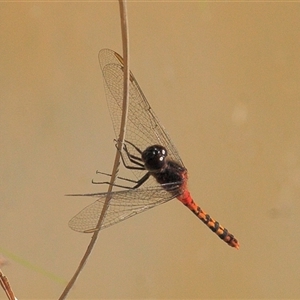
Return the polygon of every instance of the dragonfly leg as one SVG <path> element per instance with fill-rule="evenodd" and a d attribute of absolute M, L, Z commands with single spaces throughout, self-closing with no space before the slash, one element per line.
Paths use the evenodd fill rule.
<path fill-rule="evenodd" d="M 126 144 L 123 145 L 123 149 L 126 154 L 126 156 L 131 163 L 135 165 L 128 165 L 125 160 L 124 157 L 123 153 L 119 148 L 118 150 L 120 151 L 122 162 L 125 167 L 125 168 L 130 169 L 141 170 L 145 170 L 144 163 L 143 165 L 142 160 L 141 158 L 131 154 L 130 153 L 126 145 Z M 136 149 L 138 149 L 137 147 Z"/>
<path fill-rule="evenodd" d="M 135 148 L 140 155 L 142 155 L 142 153 L 143 151 L 139 149 L 139 148 L 129 141 L 127 140 L 124 141 L 129 144 Z"/>
<path fill-rule="evenodd" d="M 117 148 L 121 155 L 122 162 L 125 167 L 125 168 L 130 169 L 141 170 L 145 170 L 144 164 L 143 163 L 141 157 L 139 157 L 130 153 L 126 144 L 127 143 L 131 145 L 139 154 L 142 154 L 142 151 L 132 143 L 128 141 L 125 140 L 125 144 L 123 146 L 123 151 Z M 117 184 L 111 184 L 111 183 L 107 181 L 99 182 L 92 180 L 93 185 L 94 184 L 105 184 L 112 185 L 116 187 L 124 188 L 129 189 L 135 189 L 142 185 L 150 176 L 151 175 L 148 171 L 145 175 L 138 180 L 134 180 L 122 177 L 117 177 L 117 179 L 119 179 L 130 182 L 135 183 L 134 187 L 125 186 Z M 125 160 L 123 152 L 124 154 L 125 152 L 127 159 L 134 165 L 128 165 Z M 98 171 L 95 172 L 98 174 L 102 174 L 107 176 L 111 176 L 110 174 Z M 117 147 L 117 143 L 116 146 Z"/>
<path fill-rule="evenodd" d="M 127 140 L 124 140 L 123 146 L 126 146 L 126 144 L 124 143 L 130 144 L 141 156 L 143 151 L 131 142 Z M 117 145 L 118 140 L 116 139 L 113 140 L 116 142 L 116 147 Z M 139 158 L 138 156 L 137 159 L 141 160 L 140 156 Z"/>
<path fill-rule="evenodd" d="M 117 180 L 118 179 L 134 183 L 136 183 L 139 181 L 131 179 L 119 176 L 117 176 Z M 105 175 L 111 177 L 112 175 L 108 173 L 102 172 L 97 170 L 96 173 L 96 174 L 100 174 Z M 94 184 L 99 184 L 103 182 L 99 182 L 92 180 L 93 185 Z"/>
<path fill-rule="evenodd" d="M 145 182 L 147 181 L 150 176 L 150 174 L 148 171 L 143 177 L 138 180 L 137 181 L 121 177 L 118 177 L 119 179 L 131 182 L 136 183 L 135 185 L 131 187 L 129 186 L 125 186 L 117 184 L 111 184 L 111 183 L 107 181 L 101 182 L 96 182 L 92 180 L 92 183 L 95 184 L 101 184 L 114 185 L 112 186 L 128 189 L 135 189 L 139 187 Z M 104 173 L 103 174 L 110 176 L 112 175 L 105 173 Z M 99 173 L 101 173 L 100 171 Z"/>
<path fill-rule="evenodd" d="M 144 166 L 143 162 L 140 156 L 137 156 L 130 153 L 126 144 L 125 143 L 123 149 L 125 153 L 126 153 L 129 160 L 135 164 L 142 166 Z"/>
<path fill-rule="evenodd" d="M 148 180 L 150 176 L 150 172 L 147 172 L 144 176 L 137 181 L 137 184 L 132 188 L 135 189 L 139 187 Z"/>

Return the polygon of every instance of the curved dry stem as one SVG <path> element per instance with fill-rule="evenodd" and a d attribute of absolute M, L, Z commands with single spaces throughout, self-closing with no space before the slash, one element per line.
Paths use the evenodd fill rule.
<path fill-rule="evenodd" d="M 122 117 L 119 136 L 117 149 L 122 149 L 122 145 L 125 139 L 126 127 L 127 114 L 128 110 L 129 98 L 129 41 L 128 26 L 127 15 L 126 0 L 119 0 L 120 14 L 121 21 L 122 41 L 123 47 L 124 69 L 124 83 L 123 106 Z M 99 232 L 102 223 L 105 217 L 106 212 L 109 206 L 110 198 L 108 195 L 107 197 L 97 225 L 94 232 L 91 240 L 83 257 L 80 262 L 79 266 L 63 292 L 59 298 L 59 300 L 65 299 L 83 268 L 89 256 L 90 255 L 98 237 Z M 116 150 L 116 154 L 109 187 L 108 189 L 108 193 L 112 192 L 113 184 L 116 180 L 120 162 L 120 151 Z"/>
<path fill-rule="evenodd" d="M 3 289 L 4 290 L 6 294 L 8 299 L 10 300 L 14 300 L 17 299 L 14 295 L 14 294 L 7 278 L 2 272 L 0 269 L 0 284 Z"/>

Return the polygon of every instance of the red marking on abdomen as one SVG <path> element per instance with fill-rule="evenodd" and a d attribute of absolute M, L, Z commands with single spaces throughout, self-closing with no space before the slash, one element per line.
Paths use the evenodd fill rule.
<path fill-rule="evenodd" d="M 236 248 L 237 249 L 239 249 L 239 243 L 235 237 L 230 233 L 229 233 L 227 229 L 222 226 L 218 222 L 213 219 L 196 204 L 192 198 L 188 190 L 187 190 L 183 188 L 183 193 L 179 196 L 176 198 L 179 200 L 193 212 L 199 219 L 215 233 L 225 242 L 229 245 Z"/>

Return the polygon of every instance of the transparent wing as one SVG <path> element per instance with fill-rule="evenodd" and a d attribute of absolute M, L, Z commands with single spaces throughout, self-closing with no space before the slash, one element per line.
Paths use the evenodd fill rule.
<path fill-rule="evenodd" d="M 126 139 L 141 150 L 145 150 L 148 146 L 159 144 L 163 146 L 167 149 L 169 157 L 184 167 L 179 155 L 176 149 L 165 130 L 160 124 L 132 73 L 131 72 L 130 76 L 129 99 L 130 97 L 127 125 Z M 182 183 L 172 183 L 168 185 L 159 185 L 152 177 L 143 185 L 148 187 L 133 190 L 129 190 L 114 192 L 110 194 L 111 198 L 108 209 L 102 224 L 101 229 L 105 228 L 166 202 L 179 195 L 179 187 Z M 123 59 L 114 51 L 107 49 L 99 51 L 99 61 L 103 73 L 105 90 L 108 104 L 116 137 L 118 137 L 120 129 L 122 111 L 123 91 Z M 99 193 L 95 194 L 82 194 L 76 196 L 94 196 L 99 199 L 85 208 L 70 220 L 69 225 L 73 230 L 81 232 L 90 232 L 96 228 L 107 194 L 105 193 Z M 133 170 L 137 178 L 141 178 L 141 174 L 147 171 Z M 130 153 L 136 151 L 130 144 L 126 144 Z"/>
<path fill-rule="evenodd" d="M 178 185 L 172 184 L 168 186 L 168 191 L 162 186 L 149 187 L 132 190 L 120 191 L 110 193 L 111 198 L 110 203 L 101 227 L 103 229 L 129 218 L 154 207 L 169 201 L 178 195 Z M 75 195 L 78 196 L 92 196 L 100 198 L 93 203 L 86 207 L 71 219 L 69 223 L 70 228 L 79 232 L 91 232 L 96 228 L 107 194 L 108 193 L 98 193 L 96 194 Z"/>
<path fill-rule="evenodd" d="M 126 139 L 135 145 L 143 151 L 149 146 L 159 144 L 166 148 L 170 157 L 171 158 L 183 166 L 183 163 L 175 147 L 172 143 L 164 128 L 162 127 L 132 73 L 130 75 L 129 100 L 130 98 L 127 124 Z M 117 138 L 119 133 L 121 121 L 123 94 L 123 60 L 121 56 L 112 50 L 104 49 L 99 52 L 99 61 L 103 74 L 108 105 L 110 112 L 115 133 Z"/>

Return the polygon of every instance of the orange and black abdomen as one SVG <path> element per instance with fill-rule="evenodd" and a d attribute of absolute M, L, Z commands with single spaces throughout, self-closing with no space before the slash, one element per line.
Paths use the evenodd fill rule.
<path fill-rule="evenodd" d="M 188 180 L 187 170 L 182 166 L 172 160 L 168 160 L 166 167 L 162 169 L 157 172 L 149 172 L 153 175 L 159 184 L 168 184 L 162 186 L 171 193 L 186 206 L 204 223 L 224 241 L 229 245 L 238 249 L 239 249 L 239 244 L 237 240 L 227 229 L 222 226 L 218 222 L 213 219 L 198 206 L 193 200 L 187 188 L 187 178 Z"/>
<path fill-rule="evenodd" d="M 239 243 L 235 237 L 230 233 L 229 233 L 227 229 L 222 226 L 218 222 L 213 219 L 196 204 L 191 197 L 189 192 L 186 189 L 181 196 L 177 197 L 184 205 L 185 205 L 207 226 L 215 233 L 225 242 L 230 246 L 239 249 Z"/>

